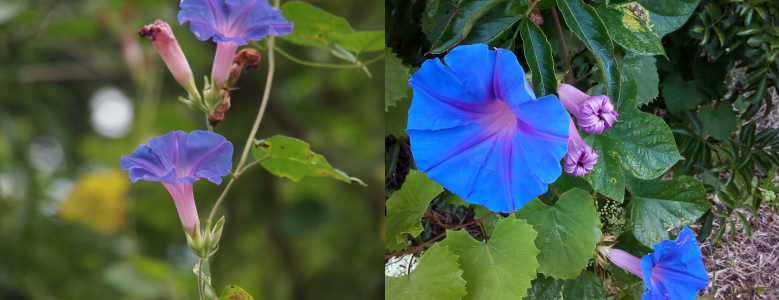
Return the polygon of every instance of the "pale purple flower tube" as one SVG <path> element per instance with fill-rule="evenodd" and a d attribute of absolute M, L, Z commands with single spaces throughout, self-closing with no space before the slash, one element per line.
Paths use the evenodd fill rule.
<path fill-rule="evenodd" d="M 611 126 L 618 119 L 618 114 L 613 105 L 609 100 L 609 97 L 604 95 L 590 96 L 570 85 L 561 82 L 557 90 L 560 100 L 566 109 L 576 117 L 578 125 L 586 132 L 590 134 L 598 134 L 602 133 Z"/>
<path fill-rule="evenodd" d="M 640 259 L 622 250 L 612 248 L 608 250 L 607 254 L 610 261 L 619 267 L 643 279 L 643 273 L 641 268 Z"/>
<path fill-rule="evenodd" d="M 569 118 L 569 128 L 568 151 L 564 158 L 564 168 L 565 172 L 573 176 L 583 176 L 589 173 L 597 162 L 598 156 L 590 146 L 583 141 L 572 119 Z"/>
<path fill-rule="evenodd" d="M 161 182 L 170 193 L 173 199 L 183 226 L 191 233 L 200 226 L 192 188 L 194 182 L 203 177 L 214 183 L 220 184 L 223 176 L 227 175 L 231 169 L 233 149 L 232 144 L 219 134 L 206 131 L 195 131 L 188 133 L 181 131 L 174 131 L 162 136 L 149 139 L 149 145 L 139 145 L 134 152 L 128 156 L 122 156 L 120 161 L 122 169 L 127 170 L 132 181 L 144 180 Z"/>
<path fill-rule="evenodd" d="M 217 50 L 212 71 L 212 79 L 217 86 L 221 87 L 229 75 L 230 69 L 238 46 L 245 45 L 251 40 L 261 40 L 266 36 L 280 36 L 288 34 L 292 31 L 293 24 L 283 17 L 280 10 L 274 8 L 265 0 L 183 0 L 180 4 L 178 19 L 181 24 L 189 22 L 191 31 L 202 41 L 212 38 L 217 44 Z"/>
<path fill-rule="evenodd" d="M 154 23 L 144 27 L 137 33 L 143 37 L 149 37 L 168 68 L 178 83 L 189 91 L 196 89 L 192 72 L 187 60 L 174 35 L 170 27 L 166 22 L 158 20 Z"/>

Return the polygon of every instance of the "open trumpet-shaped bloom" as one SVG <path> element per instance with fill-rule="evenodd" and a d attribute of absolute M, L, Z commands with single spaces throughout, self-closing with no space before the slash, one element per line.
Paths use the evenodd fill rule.
<path fill-rule="evenodd" d="M 245 45 L 251 40 L 261 40 L 266 36 L 280 36 L 288 34 L 292 31 L 293 24 L 289 22 L 281 15 L 281 11 L 272 7 L 266 0 L 197 0 L 183 0 L 180 4 L 178 19 L 181 24 L 190 22 L 190 29 L 200 41 L 204 41 L 210 38 L 217 43 L 217 51 L 212 71 L 212 78 L 217 85 L 221 87 L 229 74 L 230 68 L 238 46 Z"/>
<path fill-rule="evenodd" d="M 573 176 L 583 176 L 589 173 L 597 162 L 598 155 L 581 137 L 572 119 L 569 118 L 569 137 L 567 149 L 568 151 L 564 158 L 564 170 L 569 174 Z"/>
<path fill-rule="evenodd" d="M 121 157 L 121 165 L 123 170 L 128 170 L 132 183 L 139 180 L 160 181 L 170 193 L 173 199 L 183 226 L 191 233 L 198 227 L 199 220 L 192 190 L 193 183 L 201 178 L 205 178 L 214 183 L 218 184 L 222 181 L 221 177 L 229 174 L 232 164 L 233 145 L 221 135 L 206 131 L 195 131 L 188 133 L 181 131 L 174 131 L 162 136 L 149 139 L 149 145 L 142 144 L 130 155 Z"/>
<path fill-rule="evenodd" d="M 414 93 L 409 113 L 407 132 L 411 140 L 411 148 L 417 167 L 431 178 L 470 203 L 486 205 L 492 211 L 509 212 L 520 208 L 535 197 L 545 192 L 548 184 L 555 181 L 561 174 L 560 160 L 567 150 L 569 117 L 565 109 L 553 94 L 536 99 L 514 54 L 504 49 L 489 50 L 485 44 L 457 46 L 445 57 L 446 65 L 438 58 L 425 61 L 420 70 L 411 76 L 410 84 Z"/>
<path fill-rule="evenodd" d="M 709 278 L 702 261 L 702 254 L 692 230 L 685 226 L 680 232 L 676 241 L 666 240 L 654 245 L 655 252 L 646 255 L 639 259 L 623 251 L 616 249 L 609 250 L 608 255 L 610 260 L 618 266 L 640 277 L 644 280 L 647 289 L 642 296 L 642 300 L 689 299 L 695 299 L 698 292 L 707 287 Z"/>
<path fill-rule="evenodd" d="M 602 133 L 611 126 L 618 119 L 618 114 L 608 96 L 602 95 L 594 96 L 590 96 L 570 85 L 563 83 L 558 85 L 558 92 L 560 100 L 568 111 L 576 116 L 578 125 L 586 132 L 590 134 L 598 134 Z"/>

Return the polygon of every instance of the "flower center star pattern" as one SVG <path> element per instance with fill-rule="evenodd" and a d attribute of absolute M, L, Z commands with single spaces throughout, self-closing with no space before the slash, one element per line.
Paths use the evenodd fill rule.
<path fill-rule="evenodd" d="M 411 139 L 411 148 L 417 167 L 431 178 L 470 203 L 484 205 L 493 211 L 510 212 L 520 208 L 535 197 L 547 191 L 549 185 L 561 175 L 560 161 L 567 152 L 569 121 L 568 113 L 554 94 L 536 99 L 514 54 L 506 49 L 489 50 L 485 44 L 457 46 L 444 58 L 446 65 L 438 58 L 425 61 L 420 70 L 411 76 L 410 85 L 414 92 L 406 131 Z"/>

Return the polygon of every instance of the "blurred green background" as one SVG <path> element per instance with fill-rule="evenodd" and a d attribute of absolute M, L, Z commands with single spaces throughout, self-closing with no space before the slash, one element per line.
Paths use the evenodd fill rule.
<path fill-rule="evenodd" d="M 160 19 L 170 23 L 201 88 L 203 75 L 209 75 L 216 44 L 197 40 L 187 25 L 180 26 L 176 20 L 179 1 L 122 1 L 90 0 L 0 1 L 0 299 L 197 299 L 197 280 L 191 269 L 198 260 L 189 251 L 172 199 L 160 183 L 141 181 L 132 185 L 126 172 L 120 169 L 119 157 L 130 154 L 139 144 L 173 130 L 205 130 L 204 115 L 175 100 L 186 92 L 175 82 L 149 40 L 136 36 L 139 28 Z M 274 177 L 260 167 L 250 169 L 236 184 L 219 210 L 227 219 L 219 251 L 211 260 L 213 284 L 218 293 L 228 284 L 240 285 L 256 299 L 369 299 L 383 297 L 380 254 L 383 210 L 383 113 L 382 108 L 383 62 L 368 65 L 373 79 L 355 69 L 326 69 L 301 66 L 276 53 L 276 73 L 267 113 L 256 137 L 266 138 L 280 133 L 307 141 L 312 150 L 326 157 L 333 166 L 368 183 L 368 188 L 327 178 L 305 178 L 298 183 Z M 261 50 L 260 69 L 245 73 L 236 84 L 240 89 L 232 92 L 232 107 L 216 130 L 235 145 L 234 165 L 239 157 L 260 104 L 267 68 L 267 53 Z M 356 30 L 383 30 L 384 8 L 378 1 L 324 0 L 307 2 L 348 20 Z M 344 63 L 323 49 L 297 46 L 277 38 L 277 45 L 300 59 L 335 64 Z M 205 219 L 227 180 L 220 187 L 204 180 L 195 183 L 195 197 L 201 219 Z M 359 56 L 364 61 L 376 53 Z"/>

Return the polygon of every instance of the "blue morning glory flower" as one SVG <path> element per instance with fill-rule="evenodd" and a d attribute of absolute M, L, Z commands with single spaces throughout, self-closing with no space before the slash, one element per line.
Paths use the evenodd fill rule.
<path fill-rule="evenodd" d="M 122 156 L 120 162 L 123 170 L 129 170 L 129 175 L 133 183 L 139 180 L 160 181 L 170 193 L 174 201 L 183 226 L 191 233 L 198 228 L 199 220 L 192 190 L 193 183 L 201 178 L 205 178 L 214 183 L 221 184 L 221 176 L 227 175 L 232 167 L 233 145 L 221 135 L 206 131 L 195 131 L 188 133 L 181 131 L 174 131 L 162 136 L 149 139 L 149 145 L 142 144 L 129 156 Z"/>
<path fill-rule="evenodd" d="M 696 238 L 690 228 L 684 227 L 680 232 L 676 241 L 666 240 L 654 245 L 655 252 L 642 257 L 640 264 L 647 290 L 642 296 L 642 300 L 673 299 L 695 299 L 698 291 L 707 287 L 709 278 L 702 261 L 702 254 Z"/>
<path fill-rule="evenodd" d="M 205 0 L 183 0 L 180 4 L 180 10 L 178 16 L 180 25 L 190 21 L 190 29 L 200 41 L 204 41 L 210 38 L 217 43 L 217 51 L 212 71 L 212 78 L 217 85 L 221 87 L 229 74 L 230 68 L 238 46 L 245 45 L 251 40 L 261 40 L 266 36 L 280 36 L 288 34 L 292 31 L 293 24 L 289 22 L 281 15 L 281 11 L 272 7 L 266 0 Z"/>
<path fill-rule="evenodd" d="M 685 227 L 680 232 L 676 241 L 666 240 L 654 245 L 655 252 L 646 255 L 639 259 L 619 249 L 608 249 L 608 257 L 612 263 L 643 279 L 647 288 L 642 296 L 642 300 L 689 299 L 695 299 L 699 291 L 707 287 L 709 278 L 702 261 L 702 254 L 691 228 Z"/>
<path fill-rule="evenodd" d="M 409 113 L 407 132 L 411 140 L 411 148 L 417 167 L 431 178 L 470 203 L 484 205 L 493 211 L 510 212 L 520 208 L 535 197 L 547 191 L 549 185 L 561 175 L 560 161 L 567 152 L 569 121 L 568 113 L 554 94 L 536 99 L 514 54 L 506 49 L 489 50 L 485 43 L 456 47 L 444 58 L 446 65 L 438 58 L 427 60 L 417 72 L 411 76 L 410 84 L 414 94 Z"/>

